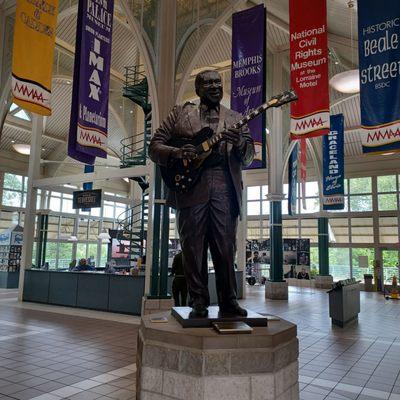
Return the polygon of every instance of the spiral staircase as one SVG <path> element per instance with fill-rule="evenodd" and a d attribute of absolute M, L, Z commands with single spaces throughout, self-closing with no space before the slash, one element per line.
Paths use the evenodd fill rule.
<path fill-rule="evenodd" d="M 121 140 L 121 162 L 120 167 L 123 168 L 142 165 L 146 165 L 148 154 L 148 147 L 150 142 L 152 129 L 151 120 L 151 105 L 149 102 L 147 78 L 142 71 L 142 66 L 125 67 L 125 82 L 122 95 L 141 107 L 144 113 L 144 132 Z M 148 192 L 149 184 L 144 177 L 131 177 L 130 179 L 136 181 L 142 190 L 141 200 L 137 201 L 134 205 L 118 217 L 118 231 L 120 232 L 117 238 L 122 245 L 121 248 L 123 249 L 128 247 L 130 263 L 136 258 L 143 257 L 145 250 L 145 243 L 147 234 L 148 220 Z"/>

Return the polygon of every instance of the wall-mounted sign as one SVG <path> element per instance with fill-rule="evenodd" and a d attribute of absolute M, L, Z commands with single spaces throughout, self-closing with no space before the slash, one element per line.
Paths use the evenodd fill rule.
<path fill-rule="evenodd" d="M 100 188 L 95 190 L 89 190 L 77 191 L 73 192 L 73 209 L 88 209 L 101 207 L 102 191 Z"/>

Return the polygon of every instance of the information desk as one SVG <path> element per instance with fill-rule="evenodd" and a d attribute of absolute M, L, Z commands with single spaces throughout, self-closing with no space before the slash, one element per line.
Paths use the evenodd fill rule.
<path fill-rule="evenodd" d="M 141 313 L 142 298 L 144 293 L 145 276 L 139 276 L 107 274 L 99 272 L 81 272 L 51 271 L 34 270 L 25 270 L 23 301 L 26 301 L 81 308 L 137 315 Z M 217 301 L 214 273 L 209 273 L 209 284 L 211 303 L 216 305 Z M 238 287 L 238 298 L 242 298 L 242 289 L 243 275 L 242 271 L 237 271 L 236 275 Z M 170 294 L 173 277 L 168 277 L 168 284 Z"/>

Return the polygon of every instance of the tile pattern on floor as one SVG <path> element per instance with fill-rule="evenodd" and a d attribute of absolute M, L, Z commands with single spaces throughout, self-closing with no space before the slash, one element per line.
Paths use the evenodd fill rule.
<path fill-rule="evenodd" d="M 34 305 L 28 303 L 16 304 L 16 291 L 0 289 L 0 399 L 8 400 L 17 399 L 53 400 L 66 399 L 76 400 L 113 399 L 126 400 L 135 398 L 135 361 L 138 318 L 127 316 L 109 317 L 103 313 L 86 311 L 78 316 L 74 315 L 74 309 Z M 280 316 L 297 324 L 300 344 L 300 400 L 400 400 L 400 302 L 387 301 L 376 293 L 361 293 L 361 312 L 358 322 L 343 329 L 331 326 L 328 311 L 328 297 L 325 291 L 305 289 L 290 288 L 289 302 L 264 300 L 264 287 L 247 287 L 247 299 L 240 302 L 254 311 Z"/>

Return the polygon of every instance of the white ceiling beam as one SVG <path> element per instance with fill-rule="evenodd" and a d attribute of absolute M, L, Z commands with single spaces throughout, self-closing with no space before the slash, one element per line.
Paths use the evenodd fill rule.
<path fill-rule="evenodd" d="M 120 169 L 116 168 L 101 168 L 92 173 L 69 175 L 38 179 L 33 181 L 33 187 L 45 189 L 51 187 L 62 186 L 66 184 L 80 184 L 83 182 L 90 182 L 108 180 L 119 178 L 124 178 L 137 177 L 149 175 L 152 165 L 147 165 L 145 166 L 138 166 Z"/>

